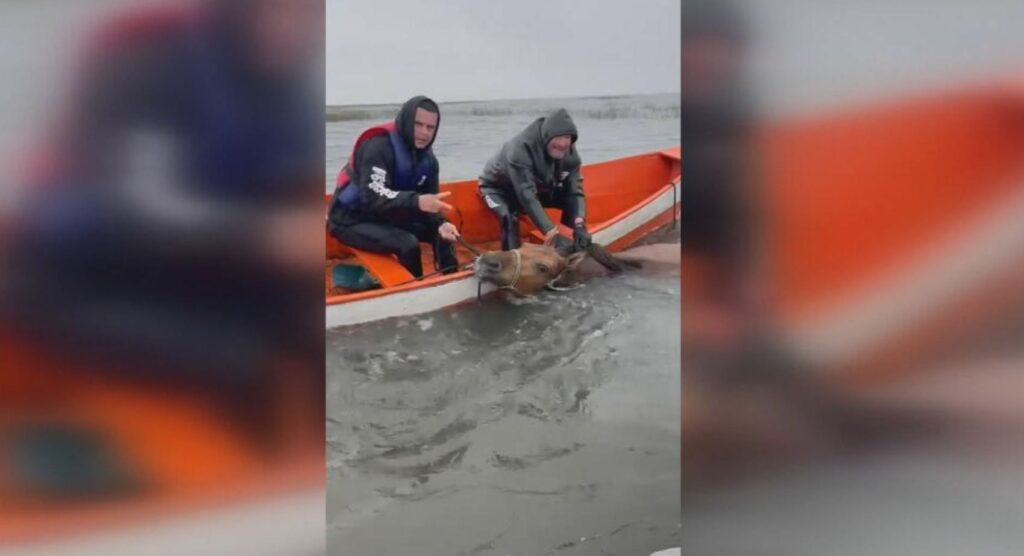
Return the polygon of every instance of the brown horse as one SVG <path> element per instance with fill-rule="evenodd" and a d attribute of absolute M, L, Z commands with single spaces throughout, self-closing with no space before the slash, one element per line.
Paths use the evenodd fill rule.
<path fill-rule="evenodd" d="M 585 251 L 562 255 L 551 245 L 525 244 L 516 250 L 486 252 L 478 257 L 474 265 L 474 270 L 478 278 L 523 296 L 533 296 L 545 288 L 557 290 L 573 288 L 586 278 L 621 272 L 628 269 L 679 270 L 679 245 L 648 245 L 614 255 L 599 244 L 591 244 Z"/>
<path fill-rule="evenodd" d="M 481 281 L 491 282 L 500 288 L 511 291 L 523 296 L 530 296 L 559 282 L 563 275 L 575 269 L 585 258 L 585 253 L 575 253 L 567 257 L 562 256 L 553 247 L 527 243 L 516 249 L 508 251 L 492 251 L 484 253 L 477 258 L 474 264 L 474 272 Z"/>

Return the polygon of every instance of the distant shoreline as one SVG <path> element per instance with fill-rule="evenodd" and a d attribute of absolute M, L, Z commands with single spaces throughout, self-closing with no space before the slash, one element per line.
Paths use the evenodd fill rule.
<path fill-rule="evenodd" d="M 489 99 L 463 100 L 439 102 L 443 105 L 456 105 L 476 103 L 513 101 L 517 102 L 528 101 L 562 100 L 575 99 L 579 100 L 590 99 L 608 99 L 606 100 L 634 97 L 645 97 L 675 95 L 679 95 L 679 92 L 664 92 L 660 93 L 638 93 L 580 96 L 532 97 Z M 390 103 L 368 104 L 342 104 L 326 105 L 327 113 L 346 110 L 365 109 L 370 110 L 387 108 L 401 105 L 400 101 Z"/>

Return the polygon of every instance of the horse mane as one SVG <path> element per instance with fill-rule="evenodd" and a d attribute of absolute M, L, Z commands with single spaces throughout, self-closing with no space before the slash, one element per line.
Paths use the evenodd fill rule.
<path fill-rule="evenodd" d="M 592 242 L 586 249 L 586 253 L 593 259 L 612 272 L 617 273 L 630 269 L 639 269 L 643 266 L 637 261 L 625 260 L 615 256 L 603 246 Z"/>

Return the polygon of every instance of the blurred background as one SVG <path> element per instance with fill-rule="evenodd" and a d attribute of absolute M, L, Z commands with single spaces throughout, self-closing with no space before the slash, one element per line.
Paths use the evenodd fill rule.
<path fill-rule="evenodd" d="M 0 4 L 0 25 L 5 42 L 0 61 L 5 83 L 0 109 L 0 393 L 0 554 L 314 554 L 323 552 L 323 308 L 321 299 L 323 135 L 323 4 L 315 0 L 82 1 L 73 3 L 47 0 Z"/>
<path fill-rule="evenodd" d="M 797 1 L 684 2 L 682 21 L 683 240 L 682 529 L 683 554 L 1016 554 L 1024 541 L 1018 525 L 1021 512 L 1024 344 L 1024 248 L 1024 40 L 1018 31 L 1024 6 L 1007 2 L 921 2 L 845 4 Z"/>

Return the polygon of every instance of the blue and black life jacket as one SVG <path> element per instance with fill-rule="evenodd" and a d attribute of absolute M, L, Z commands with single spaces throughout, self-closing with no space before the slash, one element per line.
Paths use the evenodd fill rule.
<path fill-rule="evenodd" d="M 432 156 L 422 156 L 414 167 L 410 151 L 401 137 L 394 122 L 388 122 L 370 127 L 361 133 L 354 145 L 348 162 L 339 172 L 336 182 L 336 188 L 332 204 L 338 203 L 344 209 L 358 208 L 361 199 L 358 187 L 350 187 L 352 176 L 358 172 L 354 169 L 356 152 L 365 142 L 374 137 L 385 133 L 388 135 L 395 164 L 393 169 L 392 188 L 399 191 L 415 191 L 429 178 L 434 169 Z"/>

